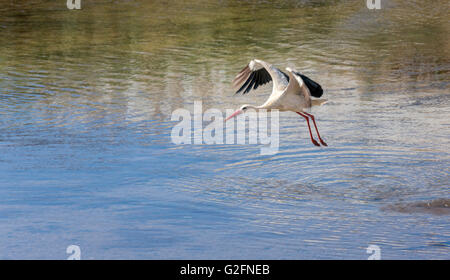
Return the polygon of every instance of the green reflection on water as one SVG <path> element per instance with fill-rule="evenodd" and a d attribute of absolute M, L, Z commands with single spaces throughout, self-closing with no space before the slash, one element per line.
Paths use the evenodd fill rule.
<path fill-rule="evenodd" d="M 230 82 L 234 75 L 250 59 L 256 57 L 284 66 L 293 66 L 315 77 L 329 90 L 358 87 L 361 94 L 373 92 L 370 86 L 377 85 L 376 91 L 397 91 L 414 93 L 417 87 L 429 87 L 441 95 L 449 80 L 450 48 L 447 1 L 383 1 L 383 9 L 376 11 L 367 9 L 364 1 L 288 1 L 276 2 L 254 1 L 87 1 L 82 1 L 82 10 L 67 10 L 64 1 L 19 1 L 3 3 L 0 13 L 1 18 L 0 72 L 5 99 L 18 103 L 25 103 L 29 100 L 67 105 L 85 102 L 95 108 L 122 111 L 130 95 L 141 97 L 156 110 L 149 113 L 155 118 L 164 111 L 159 108 L 167 99 L 173 108 L 192 103 L 192 99 L 208 99 L 212 103 L 227 103 L 223 99 L 232 96 Z M 118 107 L 110 106 L 114 101 Z"/>

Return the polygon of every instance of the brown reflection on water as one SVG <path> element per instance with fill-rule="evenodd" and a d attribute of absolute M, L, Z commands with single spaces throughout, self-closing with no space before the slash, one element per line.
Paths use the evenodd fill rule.
<path fill-rule="evenodd" d="M 383 207 L 383 210 L 392 211 L 409 214 L 418 213 L 428 213 L 436 215 L 450 215 L 450 199 L 444 199 L 439 199 L 428 201 L 423 202 L 405 203 L 399 203 L 393 204 Z"/>

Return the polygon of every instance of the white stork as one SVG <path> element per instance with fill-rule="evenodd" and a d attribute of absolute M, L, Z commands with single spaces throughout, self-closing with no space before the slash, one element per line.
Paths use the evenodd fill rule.
<path fill-rule="evenodd" d="M 260 106 L 244 105 L 226 119 L 226 121 L 250 109 L 258 110 L 263 109 L 269 110 L 276 109 L 280 111 L 291 111 L 296 113 L 306 119 L 312 143 L 317 146 L 321 146 L 314 138 L 312 134 L 309 120 L 311 119 L 314 125 L 319 141 L 324 146 L 328 146 L 322 139 L 317 128 L 314 116 L 304 111 L 313 106 L 318 106 L 323 104 L 328 100 L 324 99 L 312 99 L 311 97 L 322 97 L 323 91 L 320 85 L 309 78 L 290 68 L 286 68 L 288 75 L 272 65 L 261 60 L 254 59 L 236 76 L 233 82 L 233 86 L 237 93 L 243 92 L 245 94 L 254 89 L 273 80 L 273 89 L 271 94 L 265 103 Z"/>

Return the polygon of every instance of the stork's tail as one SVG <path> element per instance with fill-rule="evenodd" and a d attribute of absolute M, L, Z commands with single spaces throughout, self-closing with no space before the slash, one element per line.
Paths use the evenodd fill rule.
<path fill-rule="evenodd" d="M 312 99 L 311 102 L 311 106 L 320 106 L 324 104 L 329 100 L 326 99 Z"/>

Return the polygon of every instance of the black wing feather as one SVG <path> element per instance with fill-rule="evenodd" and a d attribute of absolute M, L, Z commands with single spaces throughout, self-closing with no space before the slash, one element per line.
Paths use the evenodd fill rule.
<path fill-rule="evenodd" d="M 255 71 L 251 71 L 248 66 L 242 70 L 234 80 L 234 84 L 236 85 L 240 84 L 246 75 L 248 75 L 248 77 L 240 88 L 236 92 L 236 94 L 243 91 L 243 95 L 247 93 L 253 89 L 255 90 L 260 86 L 272 81 L 272 79 L 268 71 L 264 68 Z M 312 96 L 317 97 L 322 97 L 323 91 L 320 85 L 306 76 L 301 74 L 297 72 L 292 72 L 301 77 L 308 88 Z M 289 75 L 278 69 L 276 69 L 284 75 L 287 81 L 289 81 Z"/>
<path fill-rule="evenodd" d="M 263 79 L 263 83 L 261 84 L 265 84 L 271 81 L 272 79 L 270 75 L 267 71 L 266 71 L 262 73 Z"/>
<path fill-rule="evenodd" d="M 246 90 L 245 90 L 243 94 L 245 94 L 249 92 L 252 88 L 255 83 L 255 80 L 257 79 L 253 78 L 250 83 Z"/>
<path fill-rule="evenodd" d="M 236 92 L 236 94 L 242 92 L 243 90 L 243 94 L 249 93 L 248 92 L 253 89 L 257 89 L 260 86 L 272 81 L 272 79 L 270 75 L 265 68 L 262 68 L 256 71 L 252 71 L 245 82 Z M 241 76 L 238 75 L 235 80 L 235 83 L 240 83 L 239 79 L 242 79 L 242 73 Z M 244 68 L 241 72 L 241 73 L 245 71 L 251 71 L 247 68 L 248 69 Z"/>
<path fill-rule="evenodd" d="M 255 84 L 253 88 L 255 90 L 260 86 L 258 85 L 262 85 L 261 84 L 262 73 L 257 73 L 255 80 Z"/>
<path fill-rule="evenodd" d="M 292 72 L 295 74 L 301 77 L 305 84 L 308 88 L 311 94 L 311 96 L 319 98 L 320 97 L 323 95 L 323 90 L 321 86 L 316 82 L 306 76 L 301 74 L 297 72 Z"/>
<path fill-rule="evenodd" d="M 247 87 L 247 86 L 253 78 L 253 77 L 255 74 L 255 72 L 252 72 L 249 77 L 246 81 L 236 93 L 240 93 L 243 89 Z"/>

